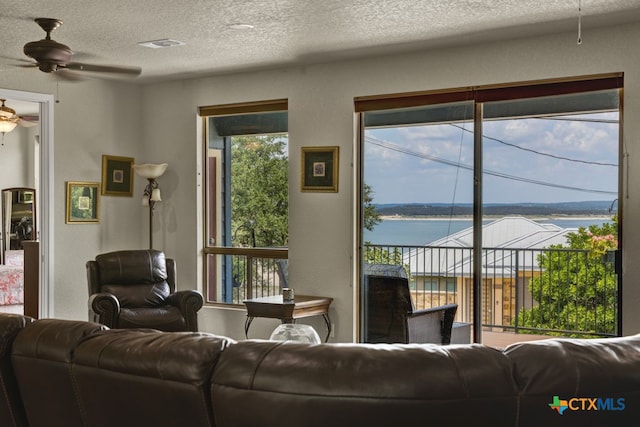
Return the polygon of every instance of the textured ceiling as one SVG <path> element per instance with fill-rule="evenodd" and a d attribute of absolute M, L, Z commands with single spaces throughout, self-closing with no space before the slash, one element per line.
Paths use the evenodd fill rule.
<path fill-rule="evenodd" d="M 65 23 L 53 33 L 52 38 L 71 47 L 78 62 L 142 67 L 142 74 L 135 81 L 143 83 L 175 78 L 320 62 L 433 47 L 443 47 L 496 39 L 565 31 L 577 31 L 578 0 L 268 0 L 84 0 L 28 1 L 5 1 L 0 12 L 0 30 L 3 34 L 0 49 L 0 71 L 17 72 L 12 68 L 23 58 L 22 47 L 27 42 L 44 38 L 44 33 L 32 20 L 37 17 L 59 18 Z M 640 21 L 640 0 L 581 0 L 583 35 L 586 43 L 590 27 Z M 186 45 L 162 49 L 141 48 L 136 43 L 165 38 L 180 40 Z M 239 23 L 252 25 L 253 29 L 237 30 L 229 27 Z M 20 68 L 18 72 L 39 73 L 36 69 Z"/>

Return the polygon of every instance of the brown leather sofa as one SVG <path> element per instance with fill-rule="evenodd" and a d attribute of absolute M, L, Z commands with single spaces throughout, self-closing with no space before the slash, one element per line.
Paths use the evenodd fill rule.
<path fill-rule="evenodd" d="M 96 323 L 50 319 L 34 320 L 15 315 L 0 315 L 0 426 L 8 426 L 261 426 L 391 426 L 407 424 L 462 426 L 633 426 L 640 417 L 640 336 L 593 340 L 561 339 L 516 344 L 502 351 L 476 344 L 442 346 L 430 344 L 307 344 L 253 340 L 239 341 L 206 333 L 127 329 L 111 331 Z"/>

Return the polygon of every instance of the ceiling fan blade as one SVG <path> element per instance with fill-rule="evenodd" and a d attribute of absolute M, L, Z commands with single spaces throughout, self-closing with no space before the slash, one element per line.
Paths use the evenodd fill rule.
<path fill-rule="evenodd" d="M 60 68 L 54 73 L 52 73 L 54 76 L 67 81 L 74 82 L 81 81 L 84 79 L 80 75 L 72 71 L 70 71 L 64 68 Z"/>
<path fill-rule="evenodd" d="M 37 67 L 37 63 L 31 60 L 21 58 L 17 58 L 4 56 L 0 56 L 0 59 L 5 60 L 12 61 L 14 64 L 11 65 L 23 68 Z M 16 63 L 21 63 L 19 64 Z"/>
<path fill-rule="evenodd" d="M 73 70 L 84 71 L 122 74 L 134 77 L 140 75 L 141 71 L 142 71 L 140 67 L 129 67 L 117 66 L 101 65 L 72 62 L 65 66 L 65 68 Z"/>
<path fill-rule="evenodd" d="M 38 125 L 36 117 L 36 121 L 26 120 L 22 116 L 18 122 L 19 125 L 26 128 L 30 128 Z"/>

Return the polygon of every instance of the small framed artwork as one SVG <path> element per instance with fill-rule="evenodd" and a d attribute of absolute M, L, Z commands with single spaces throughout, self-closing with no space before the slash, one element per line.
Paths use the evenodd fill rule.
<path fill-rule="evenodd" d="M 329 146 L 327 147 L 302 147 L 301 174 L 301 190 L 307 192 L 338 192 L 338 176 L 339 146 Z"/>
<path fill-rule="evenodd" d="M 100 187 L 100 183 L 96 182 L 78 182 L 68 181 L 66 184 L 66 218 L 65 223 L 69 224 L 86 223 L 99 223 Z"/>
<path fill-rule="evenodd" d="M 127 196 L 131 197 L 133 193 L 133 169 L 134 159 L 129 157 L 125 157 L 102 155 L 102 184 L 101 191 L 102 195 L 119 196 Z"/>

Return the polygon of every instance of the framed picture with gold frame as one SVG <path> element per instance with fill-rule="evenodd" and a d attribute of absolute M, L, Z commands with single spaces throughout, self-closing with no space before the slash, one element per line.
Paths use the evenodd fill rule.
<path fill-rule="evenodd" d="M 88 223 L 99 223 L 100 193 L 100 183 L 96 182 L 85 182 L 67 181 L 66 186 L 66 216 L 65 223 L 69 224 Z"/>
<path fill-rule="evenodd" d="M 116 156 L 102 155 L 102 179 L 101 194 L 113 196 L 127 196 L 131 197 L 133 193 L 133 170 L 134 158 Z"/>
<path fill-rule="evenodd" d="M 306 192 L 338 192 L 339 150 L 339 146 L 328 146 L 324 147 L 302 147 L 301 172 L 301 191 Z"/>

